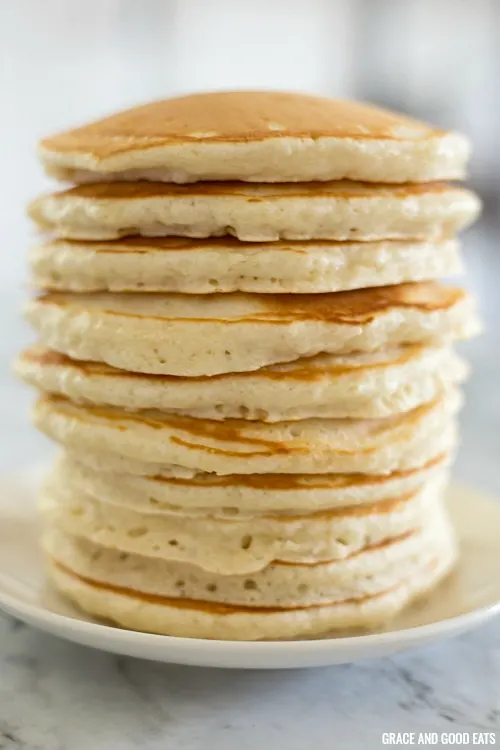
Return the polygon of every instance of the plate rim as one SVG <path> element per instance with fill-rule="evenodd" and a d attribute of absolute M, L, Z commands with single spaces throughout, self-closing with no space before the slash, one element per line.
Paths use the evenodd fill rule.
<path fill-rule="evenodd" d="M 328 638 L 312 638 L 281 640 L 261 640 L 254 641 L 213 639 L 173 636 L 131 630 L 103 623 L 90 621 L 51 611 L 44 606 L 25 602 L 13 595 L 6 593 L 0 587 L 0 610 L 9 613 L 19 611 L 18 619 L 22 619 L 21 614 L 32 619 L 54 621 L 58 623 L 77 623 L 80 630 L 93 630 L 121 636 L 123 640 L 132 640 L 183 645 L 193 645 L 226 648 L 230 645 L 238 646 L 241 650 L 277 650 L 284 651 L 288 649 L 306 645 L 320 651 L 327 650 L 334 645 L 339 648 L 356 644 L 371 644 L 382 645 L 397 638 L 398 641 L 413 640 L 412 635 L 432 633 L 451 630 L 459 630 L 462 625 L 474 620 L 481 622 L 500 614 L 500 599 L 495 603 L 482 606 L 468 612 L 431 623 L 403 628 L 399 630 Z M 5 603 L 7 609 L 3 609 Z"/>

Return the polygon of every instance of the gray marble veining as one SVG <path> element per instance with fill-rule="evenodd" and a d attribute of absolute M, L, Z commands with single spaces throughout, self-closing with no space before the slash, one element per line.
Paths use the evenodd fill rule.
<path fill-rule="evenodd" d="M 500 627 L 494 622 L 472 633 L 422 650 L 379 661 L 314 670 L 271 672 L 243 672 L 170 666 L 119 657 L 70 644 L 28 628 L 8 618 L 0 618 L 0 748 L 7 750 L 131 750 L 199 749 L 242 750 L 282 746 L 290 750 L 346 748 L 358 749 L 382 747 L 382 732 L 417 732 L 496 731 L 500 739 Z"/>

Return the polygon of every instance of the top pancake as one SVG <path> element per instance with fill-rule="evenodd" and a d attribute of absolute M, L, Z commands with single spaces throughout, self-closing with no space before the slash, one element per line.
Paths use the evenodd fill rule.
<path fill-rule="evenodd" d="M 47 173 L 61 179 L 78 182 L 117 179 L 144 179 L 182 183 L 203 180 L 240 180 L 260 182 L 284 182 L 349 179 L 380 182 L 405 182 L 463 178 L 469 151 L 467 139 L 456 133 L 439 130 L 418 121 L 370 105 L 286 92 L 239 91 L 198 94 L 149 103 L 43 140 L 38 151 Z"/>

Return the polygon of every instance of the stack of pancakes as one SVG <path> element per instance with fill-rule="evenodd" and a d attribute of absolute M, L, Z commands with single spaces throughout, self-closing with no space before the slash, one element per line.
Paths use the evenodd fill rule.
<path fill-rule="evenodd" d="M 85 610 L 134 629 L 184 636 L 247 640 L 314 635 L 352 626 L 373 626 L 391 617 L 415 596 L 430 589 L 452 568 L 458 552 L 442 499 L 456 438 L 456 418 L 466 366 L 450 346 L 478 330 L 472 301 L 463 290 L 434 281 L 461 270 L 455 234 L 476 218 L 480 203 L 470 191 L 441 181 L 463 178 L 469 149 L 464 138 L 370 106 L 295 94 L 244 92 L 189 96 L 146 105 L 42 141 L 39 155 L 48 174 L 77 186 L 35 200 L 29 214 L 50 237 L 31 254 L 32 280 L 41 293 L 29 306 L 28 317 L 41 342 L 19 356 L 19 375 L 42 392 L 34 413 L 37 427 L 64 447 L 41 494 L 48 573 L 55 585 Z"/>

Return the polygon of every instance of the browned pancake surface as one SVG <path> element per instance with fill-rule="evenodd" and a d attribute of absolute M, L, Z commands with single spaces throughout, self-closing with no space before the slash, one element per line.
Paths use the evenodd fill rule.
<path fill-rule="evenodd" d="M 201 305 L 215 303 L 218 297 L 237 302 L 250 299 L 259 303 L 263 309 L 249 312 L 242 317 L 224 319 L 213 317 L 211 312 L 205 317 L 178 318 L 175 314 L 165 316 L 137 311 L 107 308 L 105 299 L 113 300 L 112 295 L 85 295 L 50 292 L 39 297 L 37 302 L 50 305 L 85 307 L 85 299 L 103 300 L 102 308 L 105 313 L 127 317 L 147 317 L 172 320 L 213 320 L 229 322 L 249 321 L 280 324 L 298 320 L 320 320 L 334 323 L 355 325 L 370 322 L 378 315 L 399 308 L 411 308 L 429 312 L 448 309 L 466 297 L 465 291 L 459 288 L 446 286 L 435 282 L 422 282 L 321 294 L 255 294 L 248 297 L 240 293 L 221 295 L 199 295 L 169 294 L 168 299 L 183 298 L 200 301 Z M 117 302 L 122 298 L 132 299 L 133 293 L 114 296 Z M 161 301 L 166 295 L 151 294 L 149 299 Z"/>
<path fill-rule="evenodd" d="M 44 139 L 41 143 L 43 148 L 56 152 L 85 152 L 98 159 L 130 151 L 187 142 L 247 142 L 283 137 L 317 138 L 324 137 L 366 139 L 415 140 L 432 137 L 443 133 L 417 121 L 367 104 L 329 99 L 310 95 L 281 92 L 250 91 L 246 92 L 221 92 L 190 95 L 151 103 L 123 111 L 87 125 Z"/>
<path fill-rule="evenodd" d="M 325 182 L 281 183 L 267 184 L 247 183 L 234 181 L 204 182 L 191 183 L 187 185 L 171 183 L 141 180 L 133 182 L 109 182 L 86 183 L 46 196 L 42 196 L 30 205 L 33 206 L 49 197 L 53 200 L 66 200 L 75 198 L 99 201 L 104 200 L 122 200 L 127 201 L 157 198 L 178 198 L 198 196 L 239 197 L 246 198 L 247 202 L 255 202 L 296 197 L 345 199 L 356 198 L 390 198 L 403 199 L 415 196 L 435 195 L 460 190 L 444 182 L 411 183 L 401 184 L 372 183 L 344 180 Z"/>

